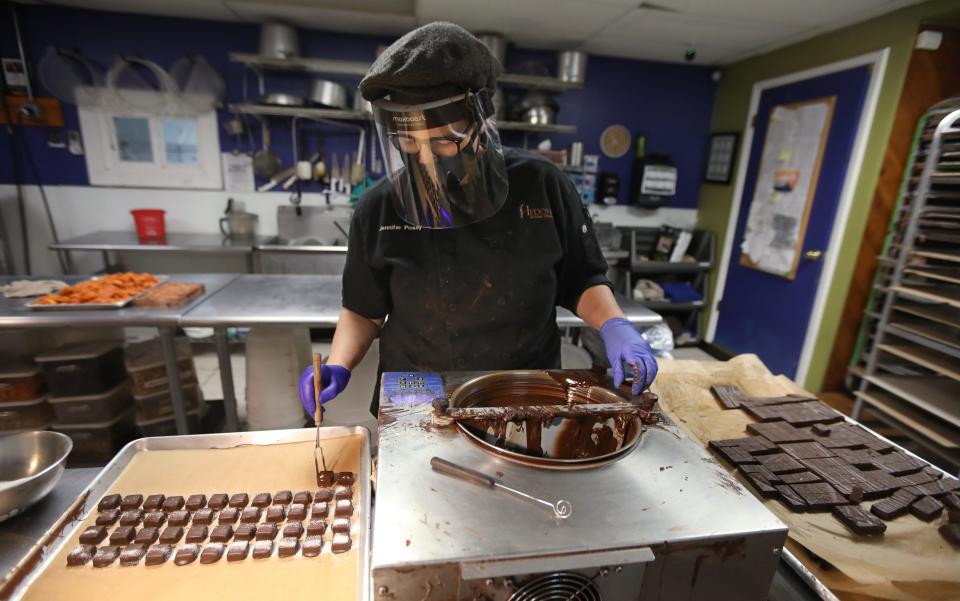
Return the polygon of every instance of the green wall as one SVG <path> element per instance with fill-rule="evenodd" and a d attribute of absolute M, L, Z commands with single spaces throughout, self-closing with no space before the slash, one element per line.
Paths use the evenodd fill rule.
<path fill-rule="evenodd" d="M 736 63 L 723 69 L 723 78 L 718 86 L 710 131 L 741 131 L 746 121 L 752 88 L 756 82 L 835 62 L 889 47 L 890 53 L 870 134 L 835 272 L 821 324 L 811 324 L 818 329 L 815 352 L 803 386 L 813 392 L 819 392 L 835 338 L 867 219 L 918 26 L 922 23 L 957 16 L 960 12 L 958 0 L 931 0 L 852 26 Z M 701 188 L 699 207 L 699 227 L 716 232 L 718 250 L 722 250 L 733 197 L 733 183 L 727 186 L 704 183 Z"/>

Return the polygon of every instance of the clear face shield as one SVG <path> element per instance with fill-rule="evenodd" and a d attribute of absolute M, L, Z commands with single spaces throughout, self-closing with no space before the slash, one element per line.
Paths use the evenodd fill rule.
<path fill-rule="evenodd" d="M 432 229 L 439 229 L 469 225 L 494 215 L 504 205 L 508 187 L 506 168 L 502 148 L 492 115 L 486 113 L 481 97 L 473 93 L 419 105 L 403 105 L 381 100 L 373 103 L 373 112 L 388 173 L 396 191 L 394 202 L 398 215 L 410 224 Z"/>

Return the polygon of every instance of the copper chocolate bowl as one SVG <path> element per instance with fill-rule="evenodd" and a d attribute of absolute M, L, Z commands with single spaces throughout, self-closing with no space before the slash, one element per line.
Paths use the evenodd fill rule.
<path fill-rule="evenodd" d="M 643 428 L 642 420 L 636 415 L 587 415 L 574 417 L 540 416 L 514 419 L 482 419 L 458 421 L 457 425 L 468 438 L 482 447 L 507 459 L 529 465 L 558 469 L 579 469 L 604 465 L 626 454 L 639 443 Z M 505 371 L 485 374 L 461 384 L 448 399 L 450 408 L 541 406 L 546 405 L 628 403 L 614 392 L 560 372 L 532 371 Z"/>

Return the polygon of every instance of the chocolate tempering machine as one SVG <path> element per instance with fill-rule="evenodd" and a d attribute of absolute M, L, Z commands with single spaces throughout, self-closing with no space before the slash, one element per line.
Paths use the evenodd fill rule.
<path fill-rule="evenodd" d="M 379 460 L 371 563 L 373 600 L 513 601 L 728 600 L 746 601 L 766 599 L 788 528 L 709 457 L 708 453 L 658 413 L 653 399 L 615 390 L 603 373 L 583 371 L 384 373 L 381 380 L 379 427 Z"/>

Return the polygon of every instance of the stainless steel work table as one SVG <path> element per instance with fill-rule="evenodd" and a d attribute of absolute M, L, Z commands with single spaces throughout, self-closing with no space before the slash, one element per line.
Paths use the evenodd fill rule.
<path fill-rule="evenodd" d="M 273 242 L 275 237 L 261 236 L 246 240 L 231 240 L 218 233 L 211 234 L 195 233 L 167 233 L 163 243 L 141 243 L 135 231 L 99 231 L 51 244 L 48 248 L 62 254 L 74 251 L 97 251 L 102 252 L 105 266 L 109 266 L 108 252 L 169 253 L 193 253 L 246 255 L 247 270 L 253 272 L 253 252 L 255 246 Z"/>
<path fill-rule="evenodd" d="M 96 327 L 156 327 L 159 333 L 167 374 L 170 381 L 171 395 L 178 433 L 189 433 L 187 418 L 177 364 L 174 337 L 183 315 L 215 294 L 236 278 L 237 274 L 177 274 L 176 281 L 204 284 L 205 288 L 204 294 L 184 306 L 173 308 L 147 308 L 133 307 L 117 309 L 91 310 L 35 311 L 25 306 L 34 299 L 10 299 L 0 296 L 0 328 Z M 226 408 L 228 428 L 238 429 L 235 405 L 231 416 L 230 407 Z M 4 276 L 0 278 L 0 284 L 26 279 L 49 279 L 40 277 Z M 63 280 L 71 284 L 87 279 L 92 276 L 65 276 Z"/>

